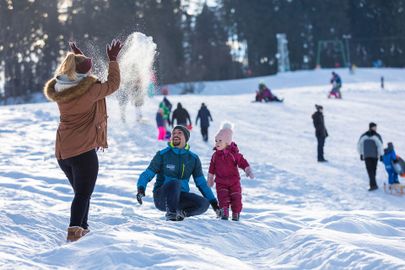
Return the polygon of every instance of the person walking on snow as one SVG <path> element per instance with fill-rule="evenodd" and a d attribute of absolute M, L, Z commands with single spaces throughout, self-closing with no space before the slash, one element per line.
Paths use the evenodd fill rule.
<path fill-rule="evenodd" d="M 231 206 L 232 214 L 232 220 L 237 221 L 239 220 L 241 209 L 242 211 L 242 192 L 238 167 L 245 171 L 246 175 L 252 179 L 254 178 L 253 172 L 247 161 L 240 152 L 236 144 L 232 140 L 233 133 L 231 124 L 225 123 L 215 137 L 215 151 L 212 156 L 209 168 L 208 179 L 208 185 L 212 187 L 216 182 L 216 188 L 219 204 L 221 211 L 221 218 L 225 220 L 229 219 L 229 206 Z"/>
<path fill-rule="evenodd" d="M 327 162 L 327 161 L 324 157 L 324 145 L 326 137 L 328 137 L 328 133 L 326 128 L 325 125 L 323 113 L 323 106 L 315 104 L 316 111 L 312 116 L 313 122 L 315 129 L 315 133 L 317 140 L 318 143 L 317 148 L 317 156 L 318 162 Z"/>
<path fill-rule="evenodd" d="M 195 123 L 197 126 L 199 118 L 200 120 L 200 126 L 201 132 L 203 139 L 204 143 L 208 141 L 208 134 L 209 122 L 213 120 L 209 110 L 207 108 L 205 104 L 203 103 L 202 103 L 197 115 Z"/>
<path fill-rule="evenodd" d="M 358 140 L 357 148 L 360 155 L 360 159 L 363 161 L 364 159 L 369 178 L 369 182 L 370 186 L 369 191 L 372 191 L 378 189 L 376 181 L 376 174 L 378 159 L 382 161 L 383 149 L 383 141 L 381 137 L 377 132 L 377 125 L 372 122 L 369 125 L 369 130 L 360 136 L 359 141 Z"/>
<path fill-rule="evenodd" d="M 398 161 L 396 153 L 392 142 L 389 142 L 386 149 L 384 149 L 384 153 L 382 161 L 384 163 L 388 176 L 388 184 L 391 185 L 395 184 L 399 184 L 398 175 L 399 174 L 395 171 L 394 166 Z"/>
<path fill-rule="evenodd" d="M 156 208 L 166 212 L 166 220 L 175 221 L 180 221 L 187 217 L 199 215 L 205 213 L 210 204 L 218 216 L 219 210 L 218 203 L 212 191 L 208 186 L 202 171 L 201 163 L 199 157 L 194 153 L 190 151 L 190 147 L 187 143 L 189 139 L 190 134 L 186 127 L 178 125 L 173 128 L 171 141 L 165 149 L 157 152 L 146 170 L 139 177 L 137 184 L 138 191 L 137 196 L 138 203 L 142 205 L 142 199 L 145 195 L 145 191 L 148 183 L 157 175 L 153 190 L 153 197 Z M 203 197 L 190 192 L 189 181 L 191 176 L 193 176 L 194 181 L 200 192 L 202 193 Z"/>
<path fill-rule="evenodd" d="M 187 123 L 187 119 L 190 127 L 192 124 L 189 113 L 188 112 L 185 108 L 183 108 L 181 103 L 180 102 L 177 104 L 177 108 L 173 111 L 172 117 L 171 124 L 173 127 L 175 124 L 175 119 L 177 123 L 177 125 L 180 125 L 188 127 Z"/>
<path fill-rule="evenodd" d="M 107 148 L 107 122 L 106 97 L 118 90 L 120 83 L 120 72 L 117 58 L 122 47 L 121 42 L 114 40 L 106 47 L 109 63 L 107 82 L 102 83 L 91 75 L 92 65 L 92 59 L 85 56 L 75 43 L 69 44 L 73 52 L 68 53 L 56 73 L 55 77 L 47 82 L 44 88 L 44 94 L 48 99 L 57 103 L 60 113 L 60 121 L 57 131 L 55 147 L 55 154 L 60 167 L 68 179 L 74 191 L 74 196 L 71 206 L 70 224 L 67 230 L 67 241 L 76 241 L 89 232 L 88 218 L 90 202 L 90 198 L 93 192 L 98 174 L 99 164 L 96 149 Z"/>

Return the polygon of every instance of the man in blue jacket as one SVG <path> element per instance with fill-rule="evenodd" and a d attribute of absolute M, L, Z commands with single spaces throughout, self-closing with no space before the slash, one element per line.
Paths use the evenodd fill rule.
<path fill-rule="evenodd" d="M 194 153 L 190 151 L 187 142 L 189 140 L 190 134 L 187 128 L 178 124 L 173 128 L 171 141 L 165 149 L 158 151 L 145 171 L 141 174 L 137 184 L 138 189 L 137 198 L 138 202 L 142 205 L 142 197 L 144 197 L 147 184 L 157 175 L 153 191 L 154 204 L 160 211 L 166 211 L 166 219 L 173 221 L 181 221 L 186 217 L 198 215 L 205 213 L 210 204 L 218 215 L 219 210 L 218 203 L 212 191 L 208 186 L 202 171 L 201 163 L 199 157 Z M 194 181 L 200 192 L 202 193 L 203 197 L 190 192 L 189 181 L 191 176 L 193 176 Z"/>

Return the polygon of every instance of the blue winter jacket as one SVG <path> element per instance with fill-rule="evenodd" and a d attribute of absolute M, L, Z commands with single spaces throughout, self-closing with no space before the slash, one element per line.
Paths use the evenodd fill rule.
<path fill-rule="evenodd" d="M 156 121 L 157 127 L 163 127 L 165 126 L 165 122 L 162 114 L 158 112 L 156 114 Z"/>
<path fill-rule="evenodd" d="M 200 120 L 200 126 L 203 127 L 209 127 L 209 121 L 213 121 L 212 117 L 209 110 L 208 110 L 206 106 L 201 106 L 200 110 L 198 112 L 195 123 L 196 123 L 197 126 L 198 120 Z"/>
<path fill-rule="evenodd" d="M 137 183 L 137 187 L 145 190 L 148 183 L 157 175 L 153 191 L 155 191 L 165 183 L 169 181 L 181 181 L 181 192 L 190 192 L 189 183 L 190 177 L 192 176 L 197 187 L 205 198 L 211 202 L 216 200 L 216 199 L 212 191 L 208 186 L 202 171 L 201 161 L 197 155 L 189 150 L 189 145 L 182 149 L 174 148 L 170 142 L 166 148 L 156 153 L 148 167 L 141 175 Z"/>
<path fill-rule="evenodd" d="M 393 170 L 393 162 L 398 159 L 397 158 L 396 155 L 395 150 L 391 150 L 387 151 L 387 149 L 383 152 L 385 152 L 383 156 L 383 162 L 385 166 L 386 170 Z"/>

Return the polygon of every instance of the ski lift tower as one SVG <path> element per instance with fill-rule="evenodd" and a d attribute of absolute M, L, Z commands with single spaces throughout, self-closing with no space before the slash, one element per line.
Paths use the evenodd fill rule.
<path fill-rule="evenodd" d="M 278 72 L 285 72 L 290 71 L 290 65 L 288 49 L 287 45 L 288 43 L 286 36 L 287 35 L 283 33 L 279 33 L 275 36 L 277 37 L 278 51 L 277 55 L 278 63 Z"/>

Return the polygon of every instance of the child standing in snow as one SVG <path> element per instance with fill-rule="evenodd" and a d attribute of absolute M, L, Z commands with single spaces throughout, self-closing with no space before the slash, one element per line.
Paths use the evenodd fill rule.
<path fill-rule="evenodd" d="M 384 154 L 382 160 L 385 166 L 385 168 L 388 174 L 388 184 L 390 185 L 395 184 L 399 184 L 398 175 L 394 167 L 395 163 L 399 162 L 398 161 L 394 148 L 393 144 L 389 141 L 388 146 L 384 151 Z"/>
<path fill-rule="evenodd" d="M 229 219 L 229 206 L 231 206 L 232 214 L 232 220 L 238 221 L 242 207 L 242 199 L 240 177 L 238 167 L 244 170 L 247 176 L 249 176 L 253 180 L 254 176 L 249 164 L 239 151 L 238 147 L 232 140 L 233 131 L 231 124 L 225 123 L 215 137 L 215 151 L 211 159 L 208 176 L 208 185 L 212 187 L 216 182 L 216 188 L 219 204 L 221 211 L 221 218 L 225 220 Z"/>
<path fill-rule="evenodd" d="M 157 113 L 156 116 L 156 122 L 158 130 L 158 140 L 160 141 L 165 140 L 166 136 L 166 129 L 165 125 L 164 114 L 163 109 L 159 108 Z"/>

